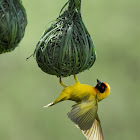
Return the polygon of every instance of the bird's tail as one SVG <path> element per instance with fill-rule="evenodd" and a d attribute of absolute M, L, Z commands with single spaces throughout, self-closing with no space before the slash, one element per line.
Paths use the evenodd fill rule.
<path fill-rule="evenodd" d="M 43 108 L 46 108 L 54 105 L 60 102 L 65 100 L 66 98 L 67 97 L 60 96 L 53 102 L 49 103 L 49 104 L 44 106 Z"/>
<path fill-rule="evenodd" d="M 54 102 L 52 102 L 47 105 L 43 106 L 43 108 L 46 108 L 51 106 L 54 105 Z"/>
<path fill-rule="evenodd" d="M 52 102 L 49 104 L 45 106 L 44 107 L 44 108 L 52 106 L 62 101 L 67 100 L 69 99 L 69 95 L 65 93 L 65 89 L 63 90 L 62 91 L 58 98 L 53 102 Z"/>

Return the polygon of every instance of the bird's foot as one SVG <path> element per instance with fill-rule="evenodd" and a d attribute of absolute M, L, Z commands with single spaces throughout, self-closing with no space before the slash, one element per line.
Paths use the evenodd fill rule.
<path fill-rule="evenodd" d="M 76 75 L 74 75 L 75 82 L 78 83 L 79 83 L 79 82 Z"/>
<path fill-rule="evenodd" d="M 64 84 L 61 79 L 61 77 L 60 75 L 59 81 L 60 83 L 64 88 L 68 86 Z"/>

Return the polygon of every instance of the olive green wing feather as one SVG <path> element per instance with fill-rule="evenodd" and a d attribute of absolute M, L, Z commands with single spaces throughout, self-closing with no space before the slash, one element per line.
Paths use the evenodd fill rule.
<path fill-rule="evenodd" d="M 68 113 L 68 117 L 82 130 L 87 130 L 91 128 L 95 119 L 97 115 L 97 111 L 98 105 L 97 107 L 97 102 L 96 97 L 94 100 L 88 101 L 84 101 L 80 103 L 73 106 L 72 110 Z"/>
<path fill-rule="evenodd" d="M 91 128 L 88 130 L 82 130 L 82 132 L 88 140 L 104 140 L 103 134 L 101 126 L 100 121 L 98 117 L 98 114 L 96 118 L 97 119 L 95 119 L 93 124 Z"/>

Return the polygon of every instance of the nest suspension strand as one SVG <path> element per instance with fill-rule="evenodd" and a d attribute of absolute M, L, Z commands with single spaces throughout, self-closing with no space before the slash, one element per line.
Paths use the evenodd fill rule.
<path fill-rule="evenodd" d="M 67 3 L 68 6 L 66 10 L 59 16 L 51 26 L 51 27 L 46 30 L 37 45 L 34 54 L 35 57 L 39 67 L 45 72 L 49 74 L 59 76 L 66 77 L 72 75 L 74 75 L 83 71 L 90 68 L 94 63 L 96 58 L 95 48 L 92 40 L 82 20 L 81 15 L 80 8 L 81 10 L 81 0 L 70 0 L 65 4 L 61 11 L 65 8 Z"/>

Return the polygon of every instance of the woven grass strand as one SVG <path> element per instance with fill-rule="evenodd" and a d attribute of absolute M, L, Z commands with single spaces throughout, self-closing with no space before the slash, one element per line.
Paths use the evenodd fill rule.
<path fill-rule="evenodd" d="M 90 68 L 94 63 L 96 58 L 96 54 L 94 45 L 92 40 L 82 20 L 80 11 L 81 5 L 81 1 L 79 0 L 69 0 L 63 7 L 61 11 L 62 12 L 65 6 L 66 10 L 59 16 L 51 26 L 51 27 L 46 30 L 37 45 L 34 54 L 34 56 L 37 62 L 39 67 L 45 72 L 49 74 L 59 76 L 66 77 L 68 76 L 77 74 L 85 70 Z M 77 2 L 75 6 L 75 1 L 80 1 L 78 2 Z M 66 5 L 68 5 L 67 7 L 66 9 Z"/>
<path fill-rule="evenodd" d="M 0 0 L 0 54 L 7 52 L 9 52 L 13 50 L 17 47 L 19 42 L 20 42 L 24 35 L 26 26 L 27 24 L 27 19 L 26 12 L 22 4 L 21 0 Z"/>

